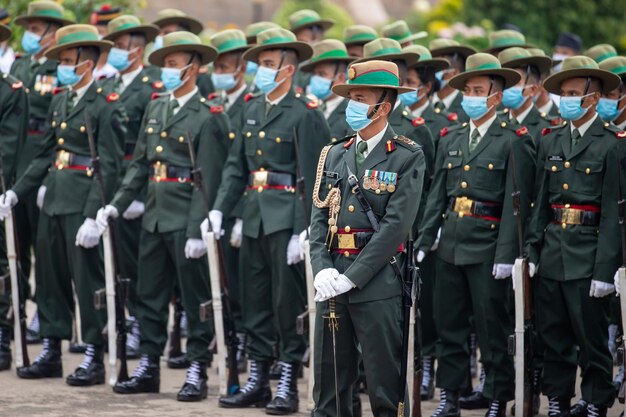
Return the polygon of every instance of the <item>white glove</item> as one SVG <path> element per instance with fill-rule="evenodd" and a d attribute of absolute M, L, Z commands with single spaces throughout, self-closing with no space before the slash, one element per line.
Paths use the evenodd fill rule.
<path fill-rule="evenodd" d="M 437 250 L 440 240 L 442 228 L 439 228 L 437 234 L 436 240 L 435 241 L 431 247 L 430 251 L 432 252 Z"/>
<path fill-rule="evenodd" d="M 235 248 L 239 248 L 241 247 L 242 237 L 242 227 L 243 223 L 241 218 L 237 218 L 231 232 L 230 241 L 230 245 Z"/>
<path fill-rule="evenodd" d="M 108 222 L 109 218 L 117 218 L 119 215 L 118 210 L 114 206 L 110 205 L 106 205 L 104 208 L 100 208 L 97 213 L 95 221 L 98 229 L 99 234 L 102 235 L 108 227 Z"/>
<path fill-rule="evenodd" d="M 534 277 L 537 271 L 538 265 L 533 264 L 535 263 L 530 262 L 529 265 L 529 275 L 531 278 Z"/>
<path fill-rule="evenodd" d="M 618 295 L 620 294 L 620 290 L 619 279 L 619 268 L 614 275 L 614 283 L 615 289 Z"/>
<path fill-rule="evenodd" d="M 417 255 L 417 259 L 416 259 L 418 263 L 421 263 L 424 259 L 426 255 L 425 252 L 420 250 Z"/>
<path fill-rule="evenodd" d="M 205 219 L 201 225 L 201 231 L 204 237 L 209 231 L 209 220 L 210 222 L 211 229 L 215 234 L 216 240 L 222 236 L 224 232 L 222 228 L 223 213 L 218 210 L 210 210 L 208 221 Z"/>
<path fill-rule="evenodd" d="M 207 250 L 206 245 L 202 239 L 197 239 L 191 238 L 186 241 L 184 252 L 187 259 L 197 259 L 201 257 L 206 254 Z"/>
<path fill-rule="evenodd" d="M 607 296 L 615 291 L 615 286 L 612 284 L 600 281 L 594 280 L 592 278 L 589 295 L 590 297 L 601 298 Z"/>
<path fill-rule="evenodd" d="M 37 207 L 41 210 L 43 206 L 46 192 L 47 191 L 47 187 L 43 185 L 41 186 L 40 186 L 37 193 L 36 202 Z"/>
<path fill-rule="evenodd" d="M 512 275 L 513 265 L 511 264 L 494 264 L 493 268 L 492 273 L 493 274 L 495 279 L 504 279 L 509 277 Z"/>
<path fill-rule="evenodd" d="M 305 252 L 305 243 L 307 239 L 308 241 L 310 230 L 310 226 L 308 230 L 306 230 L 302 231 L 299 236 L 300 255 L 302 259 L 306 259 Z"/>
<path fill-rule="evenodd" d="M 88 249 L 96 247 L 99 243 L 101 234 L 100 235 L 99 229 L 95 220 L 91 218 L 86 218 L 83 223 L 78 230 L 75 241 L 75 245 Z"/>
<path fill-rule="evenodd" d="M 4 220 L 9 214 L 11 210 L 18 202 L 18 198 L 15 192 L 11 190 L 7 190 L 5 194 L 0 195 L 0 220 Z"/>
<path fill-rule="evenodd" d="M 142 201 L 133 200 L 129 206 L 122 215 L 124 219 L 129 220 L 137 219 L 144 214 L 145 210 L 145 205 Z"/>
<path fill-rule="evenodd" d="M 314 279 L 314 287 L 316 290 L 315 301 L 318 302 L 334 297 L 336 295 L 336 291 L 334 287 L 334 283 L 335 279 L 339 277 L 339 273 L 336 269 L 332 268 L 326 268 L 317 273 Z"/>
<path fill-rule="evenodd" d="M 294 265 L 300 262 L 304 259 L 302 256 L 303 254 L 300 247 L 300 240 L 299 235 L 292 235 L 288 244 L 287 251 L 287 265 Z"/>
<path fill-rule="evenodd" d="M 338 278 L 335 281 L 335 285 L 336 295 L 340 295 L 345 293 L 351 290 L 357 286 L 348 278 L 348 277 L 343 274 L 340 274 Z"/>

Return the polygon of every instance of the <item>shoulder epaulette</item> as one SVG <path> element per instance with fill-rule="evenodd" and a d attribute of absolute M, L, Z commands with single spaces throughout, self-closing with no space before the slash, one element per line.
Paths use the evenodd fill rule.
<path fill-rule="evenodd" d="M 165 93 L 158 93 L 156 92 L 152 94 L 151 99 L 154 100 L 155 100 L 161 97 L 168 95 L 170 93 L 163 92 Z"/>
<path fill-rule="evenodd" d="M 605 121 L 603 125 L 606 130 L 607 130 L 615 134 L 617 138 L 624 138 L 626 135 L 626 133 L 625 133 L 615 125 L 612 123 L 606 122 Z M 625 136 L 620 136 L 623 132 Z"/>
<path fill-rule="evenodd" d="M 207 97 L 208 100 L 213 100 L 218 97 L 218 94 L 215 92 L 211 92 L 213 93 L 209 93 Z"/>
<path fill-rule="evenodd" d="M 557 126 L 562 124 L 563 123 L 563 119 L 561 117 L 557 116 L 553 118 L 546 118 L 546 120 L 550 120 L 551 126 Z"/>
<path fill-rule="evenodd" d="M 304 103 L 307 108 L 313 110 L 313 109 L 317 109 L 319 106 L 319 101 L 316 97 L 300 93 L 296 93 L 294 96 L 302 102 Z"/>
<path fill-rule="evenodd" d="M 442 128 L 440 132 L 440 137 L 443 137 L 450 133 L 463 128 L 467 127 L 468 124 L 469 123 L 465 122 L 461 124 L 459 123 L 455 124 Z"/>
<path fill-rule="evenodd" d="M 406 148 L 412 151 L 415 151 L 419 149 L 419 146 L 414 141 L 409 139 L 402 135 L 397 135 L 393 137 L 394 141 Z"/>
<path fill-rule="evenodd" d="M 568 125 L 568 121 L 564 121 L 559 124 L 552 126 L 548 128 L 544 128 L 541 132 L 542 136 L 546 136 L 554 131 L 561 129 Z"/>
<path fill-rule="evenodd" d="M 250 92 L 252 93 L 247 93 L 244 97 L 244 102 L 246 102 L 246 103 L 255 98 L 259 97 L 261 94 L 262 93 L 257 93 L 257 94 Z"/>
<path fill-rule="evenodd" d="M 351 145 L 355 142 L 356 138 L 356 134 L 354 135 L 347 136 L 335 142 L 335 144 L 340 143 L 346 140 L 349 140 L 342 146 L 346 149 L 350 148 Z"/>

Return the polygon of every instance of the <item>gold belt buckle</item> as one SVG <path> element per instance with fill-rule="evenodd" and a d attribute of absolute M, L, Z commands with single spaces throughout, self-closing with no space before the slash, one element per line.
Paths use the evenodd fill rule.
<path fill-rule="evenodd" d="M 347 234 L 339 234 L 337 235 L 338 239 L 338 249 L 343 250 L 354 250 L 359 249 L 356 247 L 355 238 L 355 234 L 351 233 Z"/>
<path fill-rule="evenodd" d="M 64 169 L 62 168 L 70 165 L 70 158 L 71 154 L 68 152 L 64 150 L 60 150 L 57 152 L 56 159 L 56 165 L 57 165 L 59 169 Z"/>
<path fill-rule="evenodd" d="M 267 185 L 268 175 L 268 171 L 257 171 L 253 173 L 253 187 L 257 187 L 261 186 L 262 187 Z"/>
<path fill-rule="evenodd" d="M 582 210 L 569 208 L 563 208 L 562 211 L 561 222 L 571 225 L 580 225 L 582 222 Z"/>
<path fill-rule="evenodd" d="M 154 176 L 157 181 L 160 181 L 167 178 L 167 165 L 157 161 L 153 166 L 154 172 Z"/>
<path fill-rule="evenodd" d="M 469 199 L 466 197 L 457 197 L 455 200 L 454 211 L 460 215 L 461 218 L 465 215 L 471 215 L 472 213 L 471 208 L 472 210 L 473 200 Z"/>

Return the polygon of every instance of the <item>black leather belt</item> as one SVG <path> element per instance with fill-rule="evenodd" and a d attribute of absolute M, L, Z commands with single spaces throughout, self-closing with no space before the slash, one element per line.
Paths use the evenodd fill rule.
<path fill-rule="evenodd" d="M 28 131 L 32 133 L 42 133 L 48 130 L 48 126 L 49 126 L 46 120 L 47 119 L 37 118 L 30 118 L 28 122 Z"/>
<path fill-rule="evenodd" d="M 500 220 L 502 215 L 502 205 L 498 203 L 488 202 L 481 202 L 469 199 L 466 197 L 452 197 L 450 200 L 448 209 L 457 213 L 461 217 L 467 215 L 471 217 L 475 217 L 490 220 Z"/>
<path fill-rule="evenodd" d="M 79 155 L 63 150 L 59 150 L 56 154 L 55 162 L 55 166 L 60 169 L 86 169 L 92 167 L 91 156 L 85 156 Z"/>
<path fill-rule="evenodd" d="M 248 189 L 267 188 L 280 188 L 282 189 L 291 187 L 292 189 L 295 185 L 295 177 L 291 174 L 270 171 L 264 170 L 266 171 L 254 171 L 249 174 Z"/>
<path fill-rule="evenodd" d="M 580 206 L 567 204 L 563 205 L 551 204 L 552 218 L 552 223 L 559 223 L 566 226 L 571 225 L 598 226 L 600 222 L 601 213 L 599 207 L 591 206 Z"/>
<path fill-rule="evenodd" d="M 151 178 L 155 181 L 160 181 L 173 180 L 181 182 L 187 182 L 192 180 L 192 172 L 191 168 L 165 164 L 166 163 L 157 162 L 152 165 L 152 176 Z"/>

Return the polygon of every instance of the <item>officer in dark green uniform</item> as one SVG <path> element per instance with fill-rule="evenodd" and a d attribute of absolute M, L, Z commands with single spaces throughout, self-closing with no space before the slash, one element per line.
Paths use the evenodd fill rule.
<path fill-rule="evenodd" d="M 200 224 L 207 215 L 201 191 L 193 187 L 189 149 L 189 139 L 195 149 L 198 167 L 202 169 L 209 205 L 213 206 L 229 144 L 229 121 L 222 108 L 211 108 L 207 100 L 199 94 L 195 79 L 200 67 L 213 61 L 218 53 L 213 47 L 203 45 L 197 35 L 179 30 L 164 36 L 164 46 L 149 55 L 151 64 L 161 67 L 164 86 L 171 94 L 161 96 L 152 101 L 146 108 L 133 158 L 122 183 L 111 203 L 98 212 L 98 226 L 103 232 L 109 217 L 115 217 L 124 212 L 147 185 L 138 263 L 138 318 L 141 330 L 140 361 L 130 380 L 116 383 L 113 390 L 121 394 L 132 394 L 144 392 L 160 392 L 159 356 L 163 353 L 167 338 L 168 305 L 175 285 L 180 289 L 183 307 L 188 314 L 187 356 L 190 362 L 185 381 L 177 396 L 178 401 L 200 401 L 207 396 L 207 364 L 211 359 L 211 353 L 207 348 L 213 336 L 212 324 L 200 322 L 199 305 L 211 299 L 207 263 L 205 258 L 206 248 L 200 234 Z"/>
<path fill-rule="evenodd" d="M 363 49 L 365 44 L 378 38 L 377 32 L 371 27 L 364 25 L 351 25 L 353 26 L 346 27 L 344 31 L 344 37 L 343 41 L 350 56 L 354 56 L 359 58 L 363 57 Z"/>
<path fill-rule="evenodd" d="M 606 124 L 597 116 L 596 106 L 601 94 L 606 94 L 620 86 L 620 79 L 616 74 L 600 69 L 595 61 L 588 57 L 577 56 L 564 59 L 561 71 L 547 78 L 543 84 L 548 92 L 560 95 L 560 116 L 568 122 L 545 130 L 537 159 L 536 197 L 528 234 L 527 245 L 531 274 L 538 281 L 537 294 L 539 304 L 537 324 L 544 346 L 543 394 L 549 396 L 549 417 L 569 415 L 571 398 L 575 395 L 577 365 L 582 369 L 581 398 L 588 403 L 587 412 L 589 416 L 607 416 L 607 410 L 613 403 L 615 394 L 611 379 L 612 359 L 607 345 L 608 331 L 609 295 L 614 292 L 613 275 L 619 264 L 620 237 L 617 217 L 618 185 L 618 140 L 626 135 L 610 124 Z"/>
<path fill-rule="evenodd" d="M 25 28 L 21 44 L 26 53 L 15 60 L 10 72 L 13 76 L 22 81 L 29 98 L 28 138 L 17 156 L 17 177 L 21 176 L 29 165 L 35 154 L 37 149 L 49 127 L 46 119 L 55 88 L 59 86 L 56 71 L 58 63 L 56 60 L 48 60 L 45 56 L 45 52 L 55 45 L 55 31 L 65 25 L 73 23 L 63 17 L 64 9 L 56 2 L 48 0 L 39 0 L 29 3 L 27 14 L 16 18 L 14 22 Z M 14 211 L 19 233 L 20 253 L 28 254 L 35 245 L 39 212 L 46 189 L 44 185 L 39 191 L 35 189 L 30 194 L 22 196 Z M 32 343 L 40 342 L 38 316 L 36 312 L 30 327 L 27 331 L 27 342 Z M 25 276 L 30 275 L 31 257 L 23 256 L 21 260 L 21 266 Z M 35 280 L 38 284 L 42 272 L 36 265 Z"/>
<path fill-rule="evenodd" d="M 15 178 L 17 157 L 18 152 L 22 147 L 26 138 L 28 118 L 28 102 L 23 83 L 11 75 L 0 72 L 0 157 L 2 157 L 4 182 L 10 187 Z M 10 292 L 7 292 L 0 297 L 0 371 L 10 369 L 12 359 L 10 346 L 13 323 L 7 319 L 8 310 L 11 303 Z M 8 267 L 4 245 L 4 233 L 2 233 L 0 240 L 2 247 L 0 255 L 0 263 L 4 274 Z M 0 43 L 8 40 L 11 36 L 11 31 L 6 25 L 0 25 Z M 9 280 L 8 275 L 5 279 Z"/>
<path fill-rule="evenodd" d="M 414 90 L 402 87 L 396 63 L 372 60 L 350 66 L 347 83 L 334 86 L 333 93 L 350 99 L 347 112 L 349 123 L 357 134 L 324 148 L 319 162 L 313 195 L 314 205 L 311 222 L 311 259 L 315 280 L 317 308 L 314 361 L 315 383 L 313 394 L 315 402 L 314 416 L 352 415 L 351 389 L 357 378 L 360 345 L 369 390 L 372 413 L 377 416 L 398 416 L 398 401 L 402 397 L 400 383 L 400 360 L 402 349 L 401 280 L 390 263 L 395 256 L 401 264 L 405 261 L 403 243 L 408 236 L 418 209 L 425 172 L 424 154 L 415 142 L 394 132 L 387 120 L 396 102 L 396 95 Z M 333 337 L 327 321 L 331 310 L 339 316 Z M 370 207 L 368 211 L 359 203 L 359 198 L 366 198 Z M 335 388 L 339 393 L 340 410 L 336 409 Z M 375 217 L 377 232 L 369 216 Z M 337 380 L 333 373 L 334 363 L 337 368 Z"/>
<path fill-rule="evenodd" d="M 333 85 L 346 83 L 346 72 L 348 64 L 357 58 L 349 56 L 345 45 L 339 40 L 329 39 L 315 43 L 313 56 L 307 64 L 301 66 L 300 71 L 312 74 L 308 87 L 308 91 L 320 100 L 320 105 L 330 129 L 332 143 L 354 132 L 347 123 L 345 113 L 348 100 L 332 93 L 331 89 Z"/>
<path fill-rule="evenodd" d="M 560 64 L 560 61 L 556 61 L 552 60 L 551 66 L 547 71 L 540 73 L 540 82 L 538 86 L 538 90 L 534 98 L 535 106 L 540 113 L 541 117 L 545 119 L 553 120 L 559 116 L 558 107 L 552 100 L 549 93 L 545 89 L 543 86 L 543 81 L 551 74 L 552 68 L 554 68 L 556 64 Z M 547 56 L 543 50 L 538 48 L 525 48 L 532 56 L 539 57 L 543 57 Z"/>
<path fill-rule="evenodd" d="M 128 116 L 127 131 L 124 146 L 124 160 L 120 179 L 120 183 L 133 155 L 139 135 L 144 112 L 153 95 L 162 90 L 162 82 L 151 78 L 143 68 L 142 59 L 147 43 L 152 42 L 160 30 L 155 25 L 142 25 L 136 16 L 122 15 L 109 22 L 108 27 L 109 34 L 103 38 L 112 42 L 114 46 L 109 53 L 108 61 L 119 73 L 115 76 L 104 80 L 100 83 L 106 94 L 114 93 L 118 94 Z M 122 275 L 130 279 L 128 298 L 128 304 L 130 327 L 127 344 L 127 355 L 131 358 L 137 358 L 139 345 L 139 324 L 137 320 L 137 260 L 141 222 L 140 218 L 145 210 L 144 198 L 143 194 L 132 202 L 119 221 L 115 222 L 120 254 L 124 254 L 119 260 L 119 267 Z"/>
<path fill-rule="evenodd" d="M 416 33 L 411 32 L 407 23 L 403 20 L 397 20 L 381 28 L 381 36 L 384 38 L 388 38 L 398 41 L 403 48 L 414 44 L 415 40 L 426 38 L 429 35 L 424 30 Z"/>
<path fill-rule="evenodd" d="M 435 109 L 446 110 L 451 113 L 457 114 L 460 122 L 468 122 L 469 118 L 461 107 L 462 95 L 459 91 L 453 88 L 449 84 L 449 80 L 456 75 L 465 71 L 465 64 L 467 57 L 477 52 L 471 47 L 462 45 L 453 40 L 440 38 L 430 42 L 429 47 L 433 58 L 446 58 L 450 63 L 450 67 L 435 74 L 440 84 L 437 91 L 432 100 Z"/>
<path fill-rule="evenodd" d="M 491 401 L 488 416 L 499 417 L 506 414 L 506 402 L 513 399 L 514 376 L 512 359 L 507 352 L 507 339 L 513 329 L 508 313 L 507 296 L 513 261 L 518 256 L 516 222 L 513 211 L 511 194 L 516 187 L 521 193 L 521 214 L 523 222 L 529 211 L 532 191 L 532 176 L 527 172 L 533 172 L 535 155 L 532 139 L 524 127 L 517 128 L 497 118 L 496 109 L 501 100 L 503 90 L 518 83 L 521 76 L 514 70 L 501 68 L 499 61 L 492 55 L 481 53 L 468 57 L 466 71 L 450 79 L 450 86 L 463 91 L 463 107 L 472 121 L 444 131 L 437 151 L 436 168 L 418 243 L 418 261 L 422 261 L 433 245 L 441 227 L 441 234 L 437 252 L 437 283 L 435 287 L 435 317 L 439 339 L 437 343 L 437 386 L 441 388 L 441 403 L 433 415 L 437 417 L 459 417 L 459 393 L 468 388 L 468 374 L 469 354 L 467 344 L 470 328 L 469 318 L 473 311 L 486 379 L 483 395 Z"/>
<path fill-rule="evenodd" d="M 46 58 L 60 61 L 56 76 L 66 89 L 53 98 L 47 120 L 50 126 L 29 166 L 0 202 L 0 217 L 24 196 L 35 190 L 43 182 L 48 186 L 39 220 L 39 233 L 37 237 L 38 262 L 44 275 L 37 281 L 38 305 L 44 342 L 43 350 L 31 366 L 18 369 L 18 377 L 30 379 L 52 377 L 62 377 L 61 340 L 72 337 L 73 289 L 74 285 L 81 314 L 81 333 L 87 345 L 84 360 L 66 382 L 70 385 L 84 386 L 104 383 L 103 348 L 104 343 L 102 332 L 105 322 L 105 312 L 94 310 L 93 292 L 104 287 L 104 275 L 98 246 L 99 236 L 95 221 L 96 211 L 101 204 L 100 187 L 94 179 L 85 119 L 90 118 L 99 159 L 105 194 L 110 198 L 120 176 L 123 142 L 126 134 L 124 110 L 116 95 L 104 95 L 93 79 L 92 72 L 102 50 L 108 51 L 112 44 L 107 41 L 99 41 L 96 27 L 89 25 L 68 25 L 58 30 L 55 35 L 57 45 L 46 52 Z"/>
<path fill-rule="evenodd" d="M 298 63 L 311 57 L 312 49 L 307 43 L 297 41 L 292 33 L 283 29 L 269 29 L 257 35 L 257 45 L 244 54 L 244 59 L 260 64 L 255 83 L 263 95 L 249 101 L 244 108 L 242 134 L 236 138 L 229 156 L 215 206 L 210 215 L 212 230 L 221 230 L 222 218 L 229 215 L 243 195 L 244 199 L 241 256 L 248 263 L 242 273 L 244 289 L 243 316 L 245 330 L 249 336 L 250 378 L 239 394 L 220 398 L 220 406 L 232 408 L 266 404 L 266 412 L 273 414 L 290 414 L 298 410 L 298 395 L 296 377 L 306 346 L 304 338 L 296 333 L 296 318 L 304 309 L 306 295 L 303 264 L 299 244 L 299 234 L 307 228 L 304 210 L 295 189 L 298 164 L 308 194 L 313 186 L 315 164 L 321 149 L 330 139 L 328 126 L 317 104 L 294 92 L 293 79 Z M 276 395 L 272 401 L 269 381 L 269 368 L 274 357 L 273 348 L 277 332 L 280 339 L 278 350 L 282 371 Z"/>

